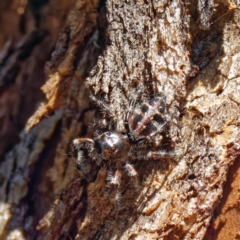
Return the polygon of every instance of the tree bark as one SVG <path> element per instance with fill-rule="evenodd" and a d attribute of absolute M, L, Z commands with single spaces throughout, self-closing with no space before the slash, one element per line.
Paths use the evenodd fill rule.
<path fill-rule="evenodd" d="M 240 96 L 239 90 L 240 74 L 239 58 L 240 46 L 240 13 L 237 2 L 223 1 L 217 4 L 213 1 L 127 1 L 115 0 L 99 1 L 95 0 L 49 1 L 8 1 L 0 3 L 0 25 L 2 32 L 0 39 L 0 157 L 0 239 L 192 239 L 238 239 L 240 235 L 239 204 L 239 181 L 240 176 L 238 156 L 240 147 L 239 110 Z M 98 131 L 100 119 L 110 121 L 108 129 L 113 128 L 119 132 L 127 133 L 125 118 L 137 90 L 141 89 L 140 101 L 147 101 L 155 96 L 163 96 L 166 101 L 166 117 L 168 124 L 161 143 L 144 151 L 165 150 L 170 151 L 170 157 L 159 159 L 152 158 L 140 160 L 139 154 L 128 156 L 138 174 L 135 181 L 122 172 L 120 191 L 121 205 L 117 202 L 107 182 L 107 176 L 112 164 L 97 164 L 85 150 L 84 155 L 89 162 L 83 175 L 75 166 L 77 152 L 72 146 L 72 141 L 79 136 L 93 138 Z M 110 108 L 113 118 L 89 99 L 90 94 Z"/>

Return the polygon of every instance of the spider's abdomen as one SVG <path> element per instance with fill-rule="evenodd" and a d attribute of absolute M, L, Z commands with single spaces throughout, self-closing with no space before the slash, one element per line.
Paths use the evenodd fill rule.
<path fill-rule="evenodd" d="M 122 134 L 114 131 L 110 131 L 102 134 L 96 138 L 94 142 L 97 153 L 104 159 L 118 159 L 123 157 L 127 155 L 129 151 L 131 146 L 127 136 L 125 136 Z"/>
<path fill-rule="evenodd" d="M 166 122 L 164 118 L 165 110 L 165 103 L 163 98 L 161 97 L 155 97 L 146 102 L 144 102 L 137 108 L 136 108 L 130 116 L 128 120 L 129 127 L 132 137 L 136 140 L 149 136 L 153 135 L 158 132 L 161 132 L 163 127 L 164 127 Z"/>

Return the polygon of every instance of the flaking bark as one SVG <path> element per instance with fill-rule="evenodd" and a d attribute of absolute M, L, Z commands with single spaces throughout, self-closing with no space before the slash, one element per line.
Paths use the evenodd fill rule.
<path fill-rule="evenodd" d="M 215 2 L 149 1 L 125 1 L 109 0 L 105 3 L 94 0 L 77 0 L 58 6 L 62 17 L 58 19 L 58 31 L 54 30 L 54 22 L 47 27 L 45 21 L 51 17 L 50 9 L 56 9 L 58 2 L 51 0 L 38 14 L 31 4 L 33 16 L 26 5 L 24 18 L 36 23 L 33 31 L 27 26 L 28 33 L 24 40 L 16 33 L 18 40 L 8 40 L 1 51 L 0 90 L 2 132 L 20 137 L 4 140 L 5 134 L 1 135 L 0 155 L 4 156 L 1 162 L 0 173 L 0 206 L 1 218 L 0 235 L 2 239 L 201 239 L 224 239 L 224 234 L 218 228 L 221 221 L 217 218 L 214 222 L 213 214 L 224 193 L 223 188 L 229 169 L 239 154 L 240 131 L 239 126 L 239 92 L 240 12 L 235 3 L 223 2 L 217 6 Z M 165 147 L 174 154 L 168 159 L 156 160 L 152 159 L 137 161 L 135 165 L 138 175 L 137 183 L 124 175 L 121 184 L 121 205 L 110 195 L 106 180 L 107 169 L 97 166 L 93 161 L 89 168 L 87 176 L 82 176 L 76 169 L 72 160 L 75 156 L 69 145 L 74 138 L 81 136 L 93 137 L 95 127 L 93 118 L 107 118 L 117 130 L 122 132 L 126 131 L 125 118 L 130 103 L 138 88 L 142 90 L 143 98 L 147 99 L 157 95 L 166 96 L 168 127 L 161 148 Z M 42 88 L 47 100 L 42 101 L 40 91 L 38 97 L 31 98 L 36 92 L 29 90 L 32 82 L 28 85 L 26 96 L 21 98 L 18 89 L 24 89 L 26 74 L 30 75 L 30 80 L 43 83 L 43 77 L 39 78 L 34 75 L 37 63 L 42 68 L 45 63 L 46 82 Z M 115 118 L 111 118 L 97 106 L 90 105 L 89 92 L 109 106 Z M 234 202 L 229 205 L 223 205 L 222 215 L 232 208 L 238 216 L 239 191 Z M 17 126 L 8 120 L 9 116 L 19 117 L 22 109 L 26 109 L 19 126 L 12 130 L 11 126 Z M 237 238 L 239 234 L 235 228 L 230 237 Z M 42 103 L 35 112 L 34 108 L 41 98 Z M 3 9 L 8 13 L 10 7 L 5 5 Z M 48 30 L 51 34 L 47 38 Z M 38 59 L 40 52 L 42 57 Z"/>

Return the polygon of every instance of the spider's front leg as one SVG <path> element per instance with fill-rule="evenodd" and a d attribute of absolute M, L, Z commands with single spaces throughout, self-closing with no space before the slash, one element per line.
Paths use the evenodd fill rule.
<path fill-rule="evenodd" d="M 77 138 L 73 140 L 73 145 L 76 147 L 81 147 L 83 144 L 94 145 L 94 140 L 89 138 Z"/>
<path fill-rule="evenodd" d="M 81 170 L 81 172 L 86 173 L 86 171 L 84 170 L 86 167 L 85 160 L 87 159 L 84 156 L 84 151 L 80 149 L 83 147 L 85 147 L 91 155 L 92 151 L 93 153 L 94 147 L 94 140 L 89 138 L 75 138 L 72 143 L 74 147 L 77 151 L 77 158 L 76 165 L 79 170 Z"/>
<path fill-rule="evenodd" d="M 89 150 L 90 154 L 91 152 L 94 148 L 94 140 L 89 138 L 77 138 L 73 140 L 73 146 L 78 150 L 80 150 L 81 147 L 85 147 Z"/>

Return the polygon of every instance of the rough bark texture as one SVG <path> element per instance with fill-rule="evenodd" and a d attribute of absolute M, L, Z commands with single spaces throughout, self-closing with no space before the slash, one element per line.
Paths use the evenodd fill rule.
<path fill-rule="evenodd" d="M 225 1 L 135 1 L 109 0 L 105 2 L 96 0 L 48 1 L 12 1 L 0 2 L 0 27 L 2 31 L 0 38 L 0 185 L 0 239 L 192 239 L 239 239 L 240 233 L 239 207 L 240 191 L 239 180 L 240 176 L 238 156 L 240 148 L 239 110 L 240 98 L 240 13 L 237 3 Z M 172 158 L 159 160 L 150 159 L 138 161 L 138 155 L 133 161 L 138 174 L 137 184 L 123 173 L 121 183 L 121 204 L 117 203 L 110 191 L 106 180 L 108 169 L 93 162 L 88 166 L 87 175 L 83 177 L 74 166 L 75 154 L 68 145 L 78 136 L 92 137 L 97 127 L 93 118 L 109 119 L 118 132 L 127 132 L 124 120 L 132 99 L 138 89 L 142 89 L 141 102 L 157 95 L 165 95 L 169 125 L 158 149 L 167 149 L 174 153 Z M 115 117 L 110 117 L 97 106 L 90 103 L 89 92 L 108 106 Z"/>

